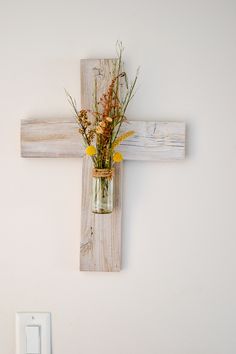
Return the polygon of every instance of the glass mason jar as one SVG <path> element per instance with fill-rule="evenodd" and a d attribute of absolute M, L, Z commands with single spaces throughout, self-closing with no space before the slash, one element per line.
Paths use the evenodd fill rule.
<path fill-rule="evenodd" d="M 107 214 L 112 213 L 113 209 L 113 172 L 112 170 L 100 169 L 94 169 L 93 171 L 92 184 L 92 211 L 93 213 L 102 214 Z"/>

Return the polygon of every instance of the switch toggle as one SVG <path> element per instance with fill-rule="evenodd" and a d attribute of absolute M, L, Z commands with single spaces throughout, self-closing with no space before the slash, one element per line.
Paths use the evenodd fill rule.
<path fill-rule="evenodd" d="M 25 327 L 26 333 L 26 354 L 40 354 L 41 352 L 41 343 L 40 326 L 38 325 L 29 325 Z"/>

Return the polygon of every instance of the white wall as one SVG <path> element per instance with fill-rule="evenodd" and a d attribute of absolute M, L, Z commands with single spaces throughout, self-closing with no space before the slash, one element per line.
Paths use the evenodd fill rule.
<path fill-rule="evenodd" d="M 51 311 L 53 316 L 53 354 L 234 354 L 236 350 L 236 286 L 235 281 L 236 217 L 236 120 L 236 68 L 236 4 L 234 0 L 155 0 L 151 1 L 119 0 L 56 0 L 0 0 L 0 229 L 0 354 L 15 354 L 14 319 L 15 311 Z M 132 74 L 137 66 L 141 65 L 140 86 L 136 98 L 129 111 L 129 118 L 147 120 L 186 120 L 188 128 L 188 157 L 183 163 L 165 163 L 125 162 L 123 230 L 123 271 L 118 274 L 79 273 L 78 268 L 79 258 L 81 179 L 81 161 L 77 159 L 20 159 L 20 119 L 35 117 L 66 117 L 72 113 L 64 95 L 64 86 L 75 96 L 79 98 L 79 59 L 90 57 L 113 57 L 116 39 L 122 39 L 126 48 L 126 68 Z"/>

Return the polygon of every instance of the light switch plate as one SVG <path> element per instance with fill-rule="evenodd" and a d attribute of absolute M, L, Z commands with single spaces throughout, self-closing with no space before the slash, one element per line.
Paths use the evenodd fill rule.
<path fill-rule="evenodd" d="M 31 313 L 18 312 L 16 315 L 16 354 L 27 354 L 26 327 L 29 326 L 40 326 L 40 341 L 41 339 L 40 348 L 40 354 L 52 354 L 51 339 L 51 313 L 41 313 L 37 312 L 35 313 Z"/>

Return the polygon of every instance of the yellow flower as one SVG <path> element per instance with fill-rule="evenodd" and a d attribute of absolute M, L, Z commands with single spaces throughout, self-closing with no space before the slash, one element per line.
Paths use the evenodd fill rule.
<path fill-rule="evenodd" d="M 95 146 L 91 145 L 87 146 L 87 147 L 85 151 L 87 155 L 92 156 L 96 154 L 96 150 Z"/>
<path fill-rule="evenodd" d="M 116 163 L 120 163 L 123 159 L 123 157 L 121 153 L 117 152 L 115 152 L 113 156 L 113 161 Z"/>

